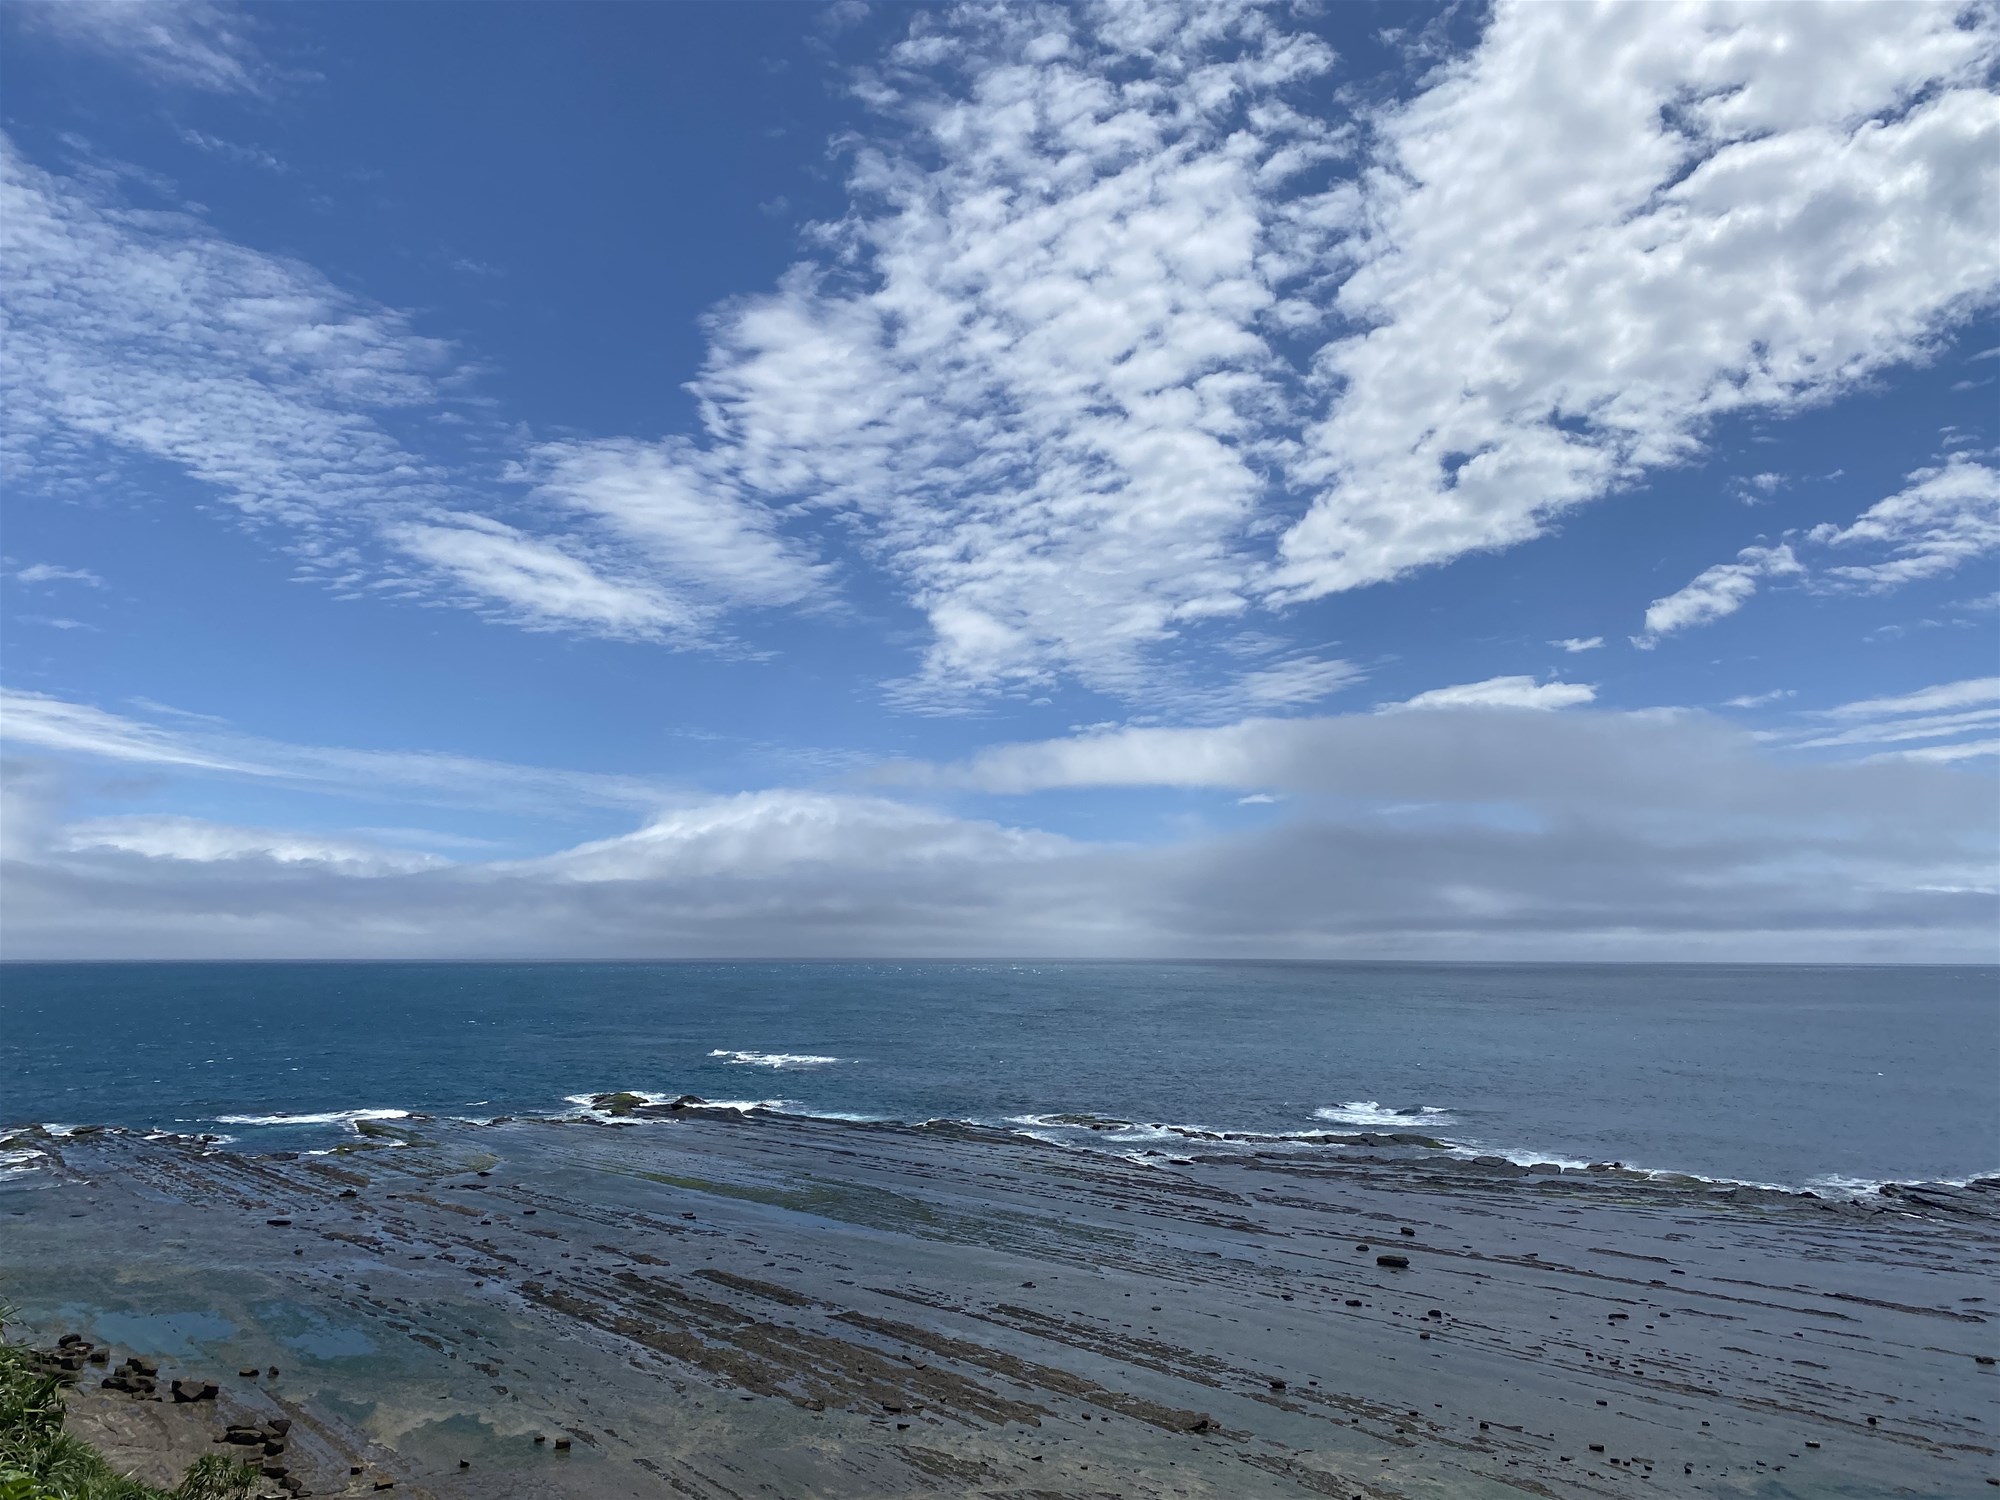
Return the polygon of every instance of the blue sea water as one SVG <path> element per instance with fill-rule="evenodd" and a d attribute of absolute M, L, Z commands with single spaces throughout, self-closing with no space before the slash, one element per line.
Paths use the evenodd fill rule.
<path fill-rule="evenodd" d="M 10 964 L 0 970 L 0 1122 L 97 1123 L 223 1133 L 250 1150 L 333 1145 L 358 1110 L 414 1111 L 475 1117 L 573 1111 L 570 1099 L 617 1088 L 865 1118 L 974 1120 L 1117 1148 L 1158 1142 L 1153 1124 L 1278 1134 L 1362 1129 L 1423 1131 L 1465 1149 L 1530 1160 L 1597 1161 L 1826 1191 L 1890 1180 L 1961 1179 L 2000 1170 L 2000 972 L 1990 968 L 1560 965 L 994 963 L 533 965 L 433 964 Z M 1134 1128 L 1091 1132 L 1050 1119 L 1069 1112 L 1132 1121 Z"/>

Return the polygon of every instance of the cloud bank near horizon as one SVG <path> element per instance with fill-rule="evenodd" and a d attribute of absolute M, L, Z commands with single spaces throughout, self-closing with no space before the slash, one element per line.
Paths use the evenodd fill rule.
<path fill-rule="evenodd" d="M 49 766 L 17 766 L 7 788 L 4 890 L 11 957 L 806 957 L 883 956 L 1651 958 L 1995 958 L 1996 881 L 1982 834 L 2000 814 L 1995 778 L 1925 758 L 1922 744 L 2000 717 L 2000 680 L 1976 680 L 1811 715 L 1789 749 L 1702 711 L 1621 712 L 1446 696 L 1376 712 L 1184 729 L 1126 729 L 985 749 L 964 763 L 884 763 L 857 784 L 668 798 L 632 831 L 524 859 L 464 859 L 362 836 L 231 826 L 178 816 L 65 817 L 62 778 Z M 1220 793 L 1217 803 L 1273 806 L 1269 822 L 1210 825 L 1147 843 L 1079 839 L 1028 825 L 1014 801 L 1035 795 L 1153 787 Z M 98 738 L 80 750 L 75 714 L 44 709 L 40 745 L 219 777 L 267 774 L 262 766 L 193 761 L 184 739 L 90 719 Z M 588 797 L 601 789 L 545 771 L 532 784 Z M 266 761 L 320 767 L 332 753 L 296 748 Z M 1859 755 L 1829 762 L 1804 752 L 1837 742 Z"/>

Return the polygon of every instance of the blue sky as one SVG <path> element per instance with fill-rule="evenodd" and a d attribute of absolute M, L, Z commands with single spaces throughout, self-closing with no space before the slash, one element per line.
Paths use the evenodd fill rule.
<path fill-rule="evenodd" d="M 413 6 L 25 0 L 4 10 L 4 210 L 6 935 L 13 956 L 648 956 L 934 954 L 1990 959 L 1994 956 L 2000 140 L 1994 13 L 1956 5 L 1517 7 L 610 5 Z"/>

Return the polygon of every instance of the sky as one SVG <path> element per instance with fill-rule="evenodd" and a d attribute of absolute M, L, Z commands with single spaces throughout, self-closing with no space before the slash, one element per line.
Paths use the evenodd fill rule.
<path fill-rule="evenodd" d="M 2000 959 L 2000 14 L 1991 4 L 1261 5 L 1234 0 L 1105 4 L 230 4 L 223 0 L 12 0 L 0 9 L 0 738 L 0 935 L 8 958 L 1198 957 L 1896 962 Z"/>

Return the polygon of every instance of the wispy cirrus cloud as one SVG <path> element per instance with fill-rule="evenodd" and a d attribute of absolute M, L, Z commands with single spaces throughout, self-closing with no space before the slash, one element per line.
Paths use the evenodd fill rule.
<path fill-rule="evenodd" d="M 90 569 L 74 568 L 46 563 L 37 563 L 18 569 L 11 575 L 16 583 L 31 585 L 59 582 L 75 582 L 98 588 L 104 587 L 104 580 Z"/>
<path fill-rule="evenodd" d="M 249 8 L 221 0 L 42 0 L 7 7 L 15 22 L 117 62 L 154 82 L 191 87 L 217 93 L 263 94 L 270 86 L 269 70 L 253 37 L 257 22 Z"/>
<path fill-rule="evenodd" d="M 1597 695 L 1595 687 L 1589 684 L 1558 682 L 1539 683 L 1527 675 L 1511 675 L 1428 690 L 1400 702 L 1382 705 L 1380 712 L 1456 708 L 1488 708 L 1550 710 L 1592 703 Z"/>
<path fill-rule="evenodd" d="M 0 739 L 18 750 L 191 773 L 270 781 L 375 800 L 392 799 L 539 813 L 564 813 L 580 807 L 657 809 L 675 797 L 673 788 L 644 778 L 533 767 L 439 752 L 390 752 L 295 744 L 244 734 L 204 716 L 161 709 L 176 722 L 164 725 L 45 694 L 0 689 Z"/>
<path fill-rule="evenodd" d="M 2000 752 L 2000 741 L 1990 734 L 2000 723 L 2000 677 L 1985 677 L 1940 684 L 1905 694 L 1856 701 L 1815 712 L 1811 717 L 1834 721 L 1834 727 L 1824 727 L 1791 737 L 1796 748 L 1815 748 L 1892 745 L 1900 748 L 1882 752 L 1880 756 L 1946 764 Z M 1908 748 L 1918 741 L 1949 741 L 1953 743 Z"/>
<path fill-rule="evenodd" d="M 306 264 L 232 243 L 190 214 L 136 209 L 100 187 L 41 170 L 0 135 L 0 276 L 11 318 L 0 370 L 6 396 L 1 458 L 12 482 L 60 490 L 99 483 L 107 455 L 159 462 L 181 471 L 286 544 L 304 573 L 340 589 L 462 603 L 519 625 L 702 646 L 727 642 L 729 610 L 798 598 L 820 577 L 756 502 L 710 494 L 670 526 L 665 499 L 646 493 L 643 455 L 625 447 L 580 460 L 554 445 L 533 457 L 542 497 L 523 506 L 483 460 L 414 447 L 404 435 L 412 424 L 443 410 L 466 378 L 450 345 L 421 333 L 407 315 L 343 291 Z"/>

